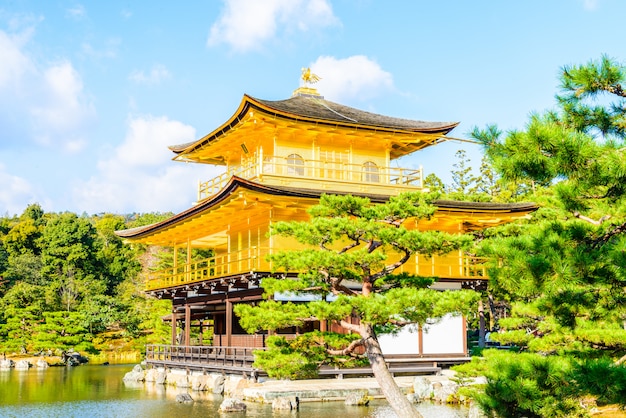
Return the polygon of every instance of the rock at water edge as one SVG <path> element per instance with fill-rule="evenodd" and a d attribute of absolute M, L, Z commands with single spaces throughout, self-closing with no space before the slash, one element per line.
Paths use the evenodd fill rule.
<path fill-rule="evenodd" d="M 430 399 L 433 389 L 430 381 L 427 377 L 419 376 L 414 379 L 413 383 L 414 395 L 414 402 L 419 402 L 423 400 Z"/>
<path fill-rule="evenodd" d="M 15 363 L 10 359 L 3 359 L 5 360 L 0 360 L 0 369 L 8 369 L 14 367 Z"/>
<path fill-rule="evenodd" d="M 351 393 L 346 397 L 345 402 L 346 405 L 355 406 L 365 406 L 369 404 L 370 398 L 367 392 L 359 392 L 355 393 Z"/>
<path fill-rule="evenodd" d="M 241 412 L 246 411 L 246 405 L 242 401 L 235 398 L 225 398 L 221 404 L 219 410 L 221 412 Z"/>
<path fill-rule="evenodd" d="M 141 366 L 139 365 L 135 365 L 137 366 L 134 366 L 133 370 L 125 374 L 124 378 L 123 379 L 124 381 L 133 382 L 137 382 L 144 381 L 145 379 L 145 372 Z"/>
<path fill-rule="evenodd" d="M 30 362 L 26 360 L 20 360 L 15 363 L 15 369 L 20 370 L 27 370 L 32 366 Z"/>
<path fill-rule="evenodd" d="M 299 398 L 295 396 L 290 396 L 288 397 L 279 397 L 275 398 L 272 402 L 272 410 L 299 410 Z"/>
<path fill-rule="evenodd" d="M 482 410 L 479 406 L 472 402 L 469 408 L 468 417 L 469 418 L 487 418 L 487 416 Z"/>
<path fill-rule="evenodd" d="M 36 363 L 36 367 L 39 369 L 45 369 L 49 367 L 49 363 L 46 361 L 42 359 L 39 359 Z"/>
<path fill-rule="evenodd" d="M 445 403 L 458 403 L 458 393 L 459 385 L 454 382 L 450 381 L 443 381 L 445 382 L 433 384 L 433 398 L 436 402 Z"/>
<path fill-rule="evenodd" d="M 176 402 L 181 403 L 193 403 L 194 401 L 190 394 L 186 393 L 181 393 L 176 396 Z"/>
<path fill-rule="evenodd" d="M 220 395 L 224 393 L 225 380 L 224 376 L 219 375 L 217 376 L 216 376 L 213 382 L 213 388 L 212 393 L 215 394 L 220 394 Z"/>

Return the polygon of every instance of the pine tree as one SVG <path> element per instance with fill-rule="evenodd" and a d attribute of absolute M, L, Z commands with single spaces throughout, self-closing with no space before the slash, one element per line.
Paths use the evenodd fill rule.
<path fill-rule="evenodd" d="M 438 194 L 414 193 L 390 198 L 389 203 L 372 205 L 369 199 L 350 196 L 321 196 L 320 204 L 309 209 L 310 221 L 272 224 L 272 233 L 294 238 L 308 248 L 275 254 L 271 258 L 275 269 L 303 272 L 295 280 L 263 279 L 263 286 L 268 296 L 279 292 L 293 292 L 319 296 L 318 300 L 304 304 L 282 303 L 271 300 L 262 301 L 258 306 L 238 304 L 235 311 L 240 318 L 240 324 L 249 332 L 260 330 L 275 330 L 291 326 L 302 327 L 312 321 L 334 321 L 353 334 L 348 336 L 331 333 L 308 333 L 292 342 L 275 338 L 269 351 L 260 355 L 259 361 L 289 364 L 292 376 L 306 375 L 318 367 L 320 362 L 328 362 L 337 356 L 342 360 L 354 358 L 358 348 L 362 349 L 385 396 L 398 415 L 404 417 L 421 416 L 400 391 L 385 363 L 378 338 L 382 333 L 392 332 L 407 324 L 414 323 L 423 324 L 430 318 L 438 318 L 448 313 L 470 312 L 479 295 L 471 291 L 457 291 L 439 292 L 425 287 L 434 280 L 394 272 L 417 252 L 427 255 L 444 253 L 467 246 L 473 238 L 463 235 L 455 235 L 434 231 L 420 231 L 406 227 L 418 219 L 431 217 L 436 208 L 432 203 Z M 350 281 L 360 283 L 360 290 L 348 285 Z M 351 316 L 358 318 L 358 324 L 345 320 Z M 332 299 L 327 301 L 327 295 L 333 295 Z"/>
<path fill-rule="evenodd" d="M 537 357 L 509 354 L 508 368 L 535 370 L 527 376 L 528 387 L 541 388 L 543 394 L 539 397 L 536 390 L 520 391 L 516 398 L 509 397 L 505 388 L 513 384 L 514 376 L 502 373 L 502 361 L 488 362 L 484 372 L 490 380 L 479 400 L 487 412 L 501 414 L 503 404 L 525 416 L 563 416 L 562 412 L 542 407 L 540 399 L 556 395 L 572 400 L 587 395 L 595 395 L 600 400 L 626 404 L 626 368 L 622 365 L 626 351 L 626 290 L 626 171 L 624 118 L 626 110 L 622 85 L 626 78 L 625 68 L 604 56 L 599 62 L 590 62 L 584 65 L 564 67 L 561 76 L 561 94 L 556 97 L 561 109 L 543 114 L 533 114 L 524 130 L 510 132 L 503 138 L 495 133 L 494 127 L 474 131 L 473 136 L 484 144 L 487 155 L 504 180 L 533 182 L 536 187 L 534 197 L 542 207 L 525 225 L 508 225 L 487 232 L 478 253 L 493 259 L 489 284 L 492 290 L 512 303 L 511 317 L 499 322 L 506 331 L 493 337 L 503 343 L 514 344 L 531 352 L 541 353 L 541 364 Z M 569 390 L 549 384 L 552 375 L 538 372 L 541 368 L 554 367 L 559 363 Z M 569 415 L 583 414 L 573 401 Z M 606 96 L 600 105 L 596 99 L 601 95 Z M 605 381 L 607 376 L 616 376 L 612 382 Z"/>

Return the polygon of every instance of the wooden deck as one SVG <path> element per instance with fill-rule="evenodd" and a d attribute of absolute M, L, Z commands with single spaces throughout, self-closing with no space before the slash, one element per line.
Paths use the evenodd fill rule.
<path fill-rule="evenodd" d="M 262 348 L 214 346 L 182 346 L 160 345 L 146 345 L 146 364 L 153 367 L 163 367 L 169 369 L 178 369 L 216 373 L 241 374 L 248 376 L 267 375 L 265 371 L 253 367 L 254 357 L 253 352 Z M 390 356 L 385 360 L 392 375 L 413 374 L 438 374 L 443 366 L 463 363 L 469 361 L 470 357 L 436 357 Z M 335 377 L 340 379 L 349 376 L 373 376 L 371 367 L 348 368 L 342 369 L 322 366 L 319 371 L 320 377 Z"/>

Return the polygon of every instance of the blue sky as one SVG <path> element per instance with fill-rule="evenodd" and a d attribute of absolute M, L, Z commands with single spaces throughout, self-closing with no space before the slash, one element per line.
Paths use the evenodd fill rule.
<path fill-rule="evenodd" d="M 146 1 L 0 0 L 0 214 L 20 214 L 28 203 L 39 202 L 45 211 L 71 211 L 76 213 L 182 211 L 195 200 L 198 180 L 214 177 L 221 168 L 173 162 L 166 146 L 191 141 L 212 131 L 234 113 L 244 93 L 267 100 L 287 99 L 299 84 L 300 68 L 309 66 L 323 79 L 315 86 L 328 100 L 387 115 L 429 121 L 461 121 L 451 136 L 465 138 L 472 127 L 495 123 L 504 131 L 523 127 L 529 113 L 553 108 L 559 70 L 564 65 L 584 63 L 606 54 L 622 63 L 626 57 L 623 20 L 626 4 L 623 0 L 426 1 L 416 0 L 234 0 L 194 2 Z M 423 165 L 426 172 L 448 177 L 458 149 L 467 149 L 474 167 L 480 166 L 480 148 L 468 144 L 446 143 L 400 161 L 402 168 Z"/>

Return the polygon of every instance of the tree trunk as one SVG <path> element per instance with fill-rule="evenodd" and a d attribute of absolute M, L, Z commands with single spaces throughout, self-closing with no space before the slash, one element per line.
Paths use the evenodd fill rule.
<path fill-rule="evenodd" d="M 361 335 L 365 340 L 365 344 L 366 354 L 369 360 L 374 375 L 385 397 L 398 416 L 404 418 L 422 418 L 421 414 L 401 391 L 389 370 L 385 362 L 379 342 L 375 333 L 372 327 L 368 325 L 361 325 L 362 332 Z"/>

